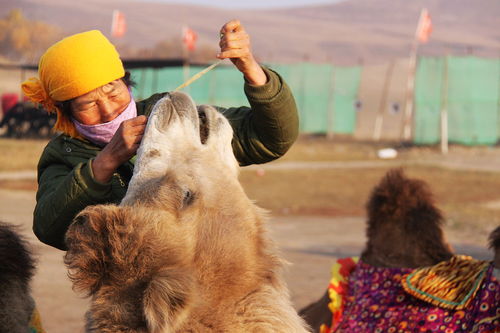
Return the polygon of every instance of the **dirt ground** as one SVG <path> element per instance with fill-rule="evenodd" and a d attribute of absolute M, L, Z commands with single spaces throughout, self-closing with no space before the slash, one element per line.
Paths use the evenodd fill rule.
<path fill-rule="evenodd" d="M 277 242 L 284 256 L 290 263 L 286 273 L 286 277 L 295 307 L 299 309 L 320 296 L 327 286 L 330 266 L 337 257 L 358 255 L 365 241 L 364 230 L 364 217 L 348 217 L 338 218 L 310 216 L 279 216 L 270 218 L 269 223 L 272 235 Z M 36 239 L 31 230 L 32 214 L 35 203 L 35 191 L 0 189 L 0 220 L 21 226 L 22 233 L 29 241 L 38 260 L 37 271 L 32 286 L 35 299 L 42 318 L 43 324 L 48 333 L 83 332 L 83 317 L 87 307 L 87 301 L 73 292 L 62 260 L 63 252 L 44 245 Z M 457 252 L 472 255 L 478 258 L 491 259 L 491 255 L 486 246 L 487 241 L 454 229 L 448 229 L 447 235 Z"/>

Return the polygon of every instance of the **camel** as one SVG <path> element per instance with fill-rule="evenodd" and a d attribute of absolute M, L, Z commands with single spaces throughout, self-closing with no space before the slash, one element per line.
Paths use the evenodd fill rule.
<path fill-rule="evenodd" d="M 266 230 L 266 214 L 246 196 L 238 180 L 238 165 L 231 148 L 232 130 L 225 117 L 210 106 L 196 107 L 192 99 L 186 94 L 174 92 L 160 100 L 154 107 L 138 152 L 134 172 L 126 195 L 119 205 L 99 205 L 88 207 L 77 216 L 66 234 L 67 252 L 64 259 L 75 289 L 91 297 L 91 304 L 86 316 L 86 332 L 150 332 L 155 333 L 208 332 L 308 332 L 308 327 L 292 307 L 282 273 L 284 263 Z"/>
<path fill-rule="evenodd" d="M 499 226 L 491 233 L 489 238 L 490 242 L 490 247 L 494 252 L 494 259 L 493 261 L 495 269 L 494 268 L 494 273 L 497 280 L 500 281 L 500 226 Z"/>
<path fill-rule="evenodd" d="M 35 261 L 29 249 L 28 243 L 22 238 L 14 226 L 0 221 L 0 328 L 0 332 L 18 333 L 33 332 L 43 332 L 41 325 L 40 319 L 36 310 L 35 303 L 31 295 L 30 282 L 34 274 L 35 268 Z"/>
<path fill-rule="evenodd" d="M 367 242 L 358 262 L 343 259 L 336 264 L 337 272 L 325 294 L 317 301 L 299 311 L 315 332 L 327 333 L 336 332 L 420 332 L 424 328 L 441 331 L 466 332 L 492 332 L 499 327 L 500 315 L 498 311 L 500 299 L 500 287 L 497 279 L 493 278 L 500 267 L 500 226 L 490 235 L 490 245 L 496 252 L 495 260 L 490 263 L 474 261 L 469 258 L 454 255 L 442 232 L 444 217 L 436 205 L 428 185 L 421 180 L 408 178 L 401 169 L 391 170 L 373 190 L 367 205 Z M 466 303 L 458 305 L 448 300 L 443 300 L 434 294 L 436 287 L 432 286 L 442 274 L 444 282 L 440 289 L 446 292 L 456 286 L 446 280 L 450 274 L 465 275 L 459 271 L 447 272 L 461 265 L 468 268 L 474 282 L 481 282 Z M 466 316 L 464 320 L 453 318 L 454 325 L 448 323 L 436 328 L 437 320 L 429 314 L 444 316 Z M 489 308 L 481 313 L 481 305 Z"/>

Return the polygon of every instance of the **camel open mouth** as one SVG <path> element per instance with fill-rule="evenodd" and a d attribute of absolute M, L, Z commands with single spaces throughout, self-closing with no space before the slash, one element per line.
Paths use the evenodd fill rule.
<path fill-rule="evenodd" d="M 200 139 L 202 144 L 205 144 L 208 138 L 209 134 L 209 126 L 207 117 L 205 111 L 203 110 L 198 109 L 199 125 L 199 131 Z"/>

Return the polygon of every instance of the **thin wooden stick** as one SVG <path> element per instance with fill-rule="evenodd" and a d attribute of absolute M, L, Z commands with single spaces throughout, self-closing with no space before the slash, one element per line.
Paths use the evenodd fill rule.
<path fill-rule="evenodd" d="M 176 91 L 177 91 L 186 87 L 192 83 L 211 70 L 221 63 L 224 60 L 222 59 L 221 59 L 216 62 L 193 76 L 185 82 L 173 90 Z"/>

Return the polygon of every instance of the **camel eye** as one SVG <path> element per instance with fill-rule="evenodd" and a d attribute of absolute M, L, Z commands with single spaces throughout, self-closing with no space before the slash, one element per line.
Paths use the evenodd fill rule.
<path fill-rule="evenodd" d="M 191 190 L 187 189 L 184 192 L 183 203 L 182 207 L 185 208 L 192 204 L 192 203 L 194 200 L 194 194 Z"/>

